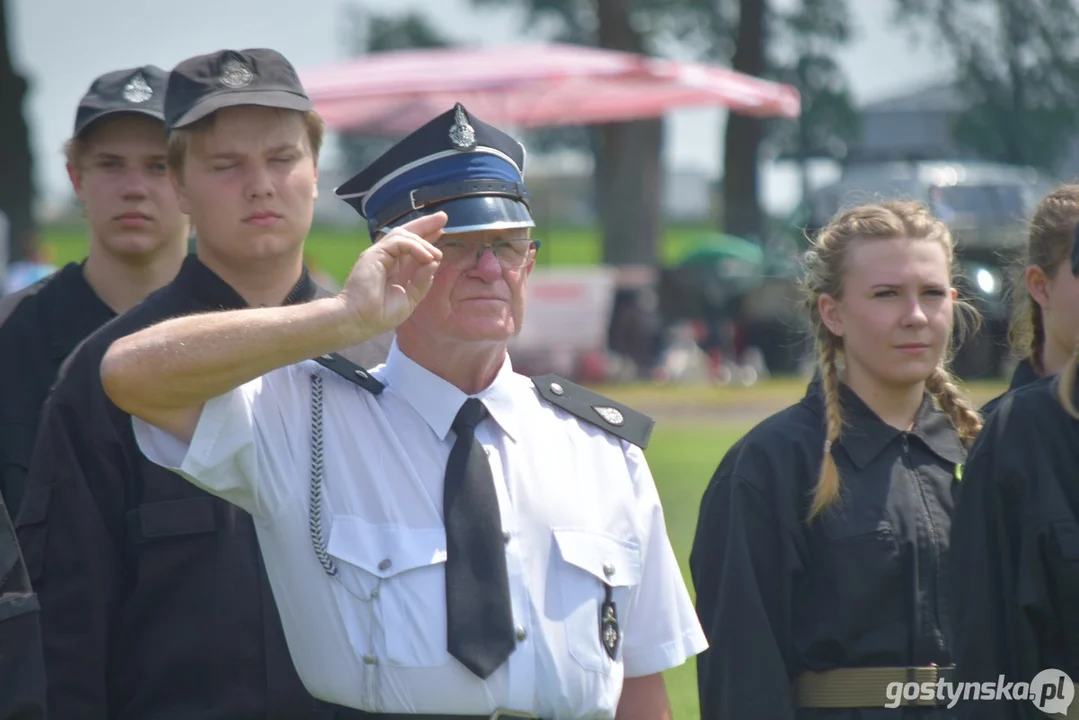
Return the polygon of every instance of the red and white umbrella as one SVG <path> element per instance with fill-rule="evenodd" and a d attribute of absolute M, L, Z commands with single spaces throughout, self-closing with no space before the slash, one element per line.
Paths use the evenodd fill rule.
<path fill-rule="evenodd" d="M 637 54 L 581 46 L 552 44 L 398 51 L 378 53 L 324 68 L 311 69 L 301 73 L 301 81 L 330 129 L 354 131 L 376 136 L 401 137 L 460 102 L 480 119 L 495 125 L 521 129 L 614 122 L 661 116 L 676 108 L 720 106 L 745 116 L 798 118 L 801 100 L 795 88 L 745 75 L 720 66 L 655 58 Z"/>

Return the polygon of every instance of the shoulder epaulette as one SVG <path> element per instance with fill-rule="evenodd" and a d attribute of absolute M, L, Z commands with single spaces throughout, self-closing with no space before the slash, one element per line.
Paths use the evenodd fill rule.
<path fill-rule="evenodd" d="M 647 447 L 654 424 L 652 418 L 554 374 L 550 374 L 531 378 L 541 397 L 548 402 L 583 420 L 623 439 L 643 449 Z"/>
<path fill-rule="evenodd" d="M 329 353 L 313 359 L 314 361 L 337 374 L 346 380 L 376 395 L 380 394 L 384 389 L 384 385 L 364 368 L 350 361 L 337 353 Z"/>

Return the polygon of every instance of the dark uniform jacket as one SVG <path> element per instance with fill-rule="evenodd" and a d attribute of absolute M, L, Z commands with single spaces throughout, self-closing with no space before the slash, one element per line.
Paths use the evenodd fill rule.
<path fill-rule="evenodd" d="M 1049 669 L 1061 670 L 1079 682 L 1079 421 L 1068 416 L 1055 397 L 1056 378 L 1044 378 L 1007 395 L 990 418 L 972 448 L 953 525 L 953 559 L 962 572 L 953 576 L 952 585 L 957 676 L 960 681 L 997 683 L 1002 674 L 1006 683 L 1029 683 L 1039 672 Z M 1045 717 L 1030 700 L 999 703 L 973 701 L 960 704 L 961 716 L 991 720 Z"/>
<path fill-rule="evenodd" d="M 1040 377 L 1026 358 L 1018 363 L 1013 373 L 1009 387 L 1007 391 L 985 403 L 980 412 L 985 417 L 992 413 L 997 407 L 1006 395 L 1016 389 L 1027 385 L 1038 380 Z"/>
<path fill-rule="evenodd" d="M 948 716 L 944 709 L 798 709 L 792 685 L 802 672 L 857 667 L 947 666 L 952 661 L 948 640 L 948 539 L 958 465 L 966 453 L 951 422 L 927 394 L 911 432 L 902 432 L 882 422 L 846 385 L 840 385 L 846 425 L 831 452 L 841 475 L 842 505 L 805 523 L 822 460 L 825 429 L 822 389 L 814 380 L 802 401 L 760 423 L 727 452 L 705 491 L 690 561 L 700 619 L 711 645 L 697 660 L 702 719 L 711 720 L 781 720 L 817 718 L 857 719 Z"/>
<path fill-rule="evenodd" d="M 0 492 L 12 516 L 16 516 L 22 500 L 41 409 L 64 360 L 84 338 L 114 317 L 115 313 L 96 294 L 85 280 L 80 263 L 70 263 L 54 274 L 0 301 Z"/>
<path fill-rule="evenodd" d="M 266 578 L 251 517 L 233 505 L 210 496 L 177 475 L 150 462 L 138 450 L 129 417 L 109 401 L 100 382 L 99 363 L 111 342 L 159 321 L 194 312 L 245 307 L 241 296 L 191 255 L 173 282 L 90 337 L 70 358 L 45 407 L 24 503 L 16 525 L 31 579 L 40 598 L 51 717 L 66 718 L 241 720 L 344 717 L 310 697 L 299 681 L 285 643 L 278 613 Z M 305 272 L 285 302 L 304 302 L 315 296 L 317 288 Z M 372 346 L 368 363 L 384 360 L 387 346 Z"/>
<path fill-rule="evenodd" d="M 31 589 L 12 523 L 0 497 L 0 720 L 39 720 L 45 717 L 46 705 L 45 674 L 40 635 L 38 601 Z"/>

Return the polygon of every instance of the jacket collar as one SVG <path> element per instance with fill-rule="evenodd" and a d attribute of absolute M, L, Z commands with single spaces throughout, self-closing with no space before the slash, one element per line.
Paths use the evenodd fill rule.
<path fill-rule="evenodd" d="M 1035 370 L 1029 359 L 1024 359 L 1017 364 L 1013 373 L 1009 387 L 1009 391 L 1013 390 L 1031 383 L 1037 380 L 1041 377 Z"/>
<path fill-rule="evenodd" d="M 915 437 L 931 452 L 946 461 L 957 464 L 964 462 L 967 452 L 949 418 L 937 405 L 932 395 L 925 393 L 911 432 L 906 433 L 886 423 L 847 385 L 840 382 L 840 394 L 844 423 L 840 433 L 839 444 L 859 469 L 865 468 L 891 443 L 906 435 Z M 811 382 L 803 401 L 824 420 L 824 398 L 822 384 L 818 373 Z"/>
<path fill-rule="evenodd" d="M 185 294 L 193 298 L 201 305 L 209 309 L 231 310 L 244 308 L 249 305 L 232 287 L 198 259 L 195 254 L 188 254 L 177 276 L 171 285 Z M 308 268 L 304 266 L 300 277 L 285 299 L 283 304 L 288 305 L 306 302 L 314 298 L 319 287 L 311 280 Z"/>

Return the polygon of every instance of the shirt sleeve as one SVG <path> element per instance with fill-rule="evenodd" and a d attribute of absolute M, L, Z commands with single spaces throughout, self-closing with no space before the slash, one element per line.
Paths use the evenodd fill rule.
<path fill-rule="evenodd" d="M 141 451 L 154 463 L 178 473 L 196 486 L 241 508 L 253 516 L 263 518 L 273 515 L 284 505 L 291 491 L 290 479 L 295 477 L 310 456 L 310 372 L 304 372 L 295 365 L 275 370 L 205 403 L 190 444 L 138 418 L 132 418 L 134 434 Z"/>
<path fill-rule="evenodd" d="M 112 619 L 117 613 L 123 570 L 118 547 L 123 533 L 125 472 L 129 466 L 99 385 L 92 385 L 92 375 L 78 373 L 63 380 L 46 405 L 31 463 L 25 497 L 15 524 L 30 582 L 38 597 L 50 717 L 109 717 L 107 673 Z"/>
<path fill-rule="evenodd" d="M 46 710 L 45 673 L 40 630 L 38 601 L 32 590 L 11 521 L 0 497 L 0 649 L 0 718 L 23 718 L 30 720 L 45 718 Z"/>
<path fill-rule="evenodd" d="M 717 472 L 704 494 L 689 564 L 697 594 L 696 608 L 710 646 L 697 660 L 698 686 L 701 716 L 710 720 L 742 720 L 746 718 L 794 719 L 796 712 L 789 669 L 792 644 L 791 631 L 795 553 L 793 539 L 779 518 L 773 501 L 764 490 L 740 475 Z"/>
<path fill-rule="evenodd" d="M 651 675 L 682 664 L 706 648 L 707 644 L 667 534 L 663 511 L 653 478 L 642 451 L 638 447 L 624 443 L 628 467 L 637 493 L 638 520 L 645 533 L 642 539 L 642 580 L 627 609 L 623 655 L 625 678 Z"/>

